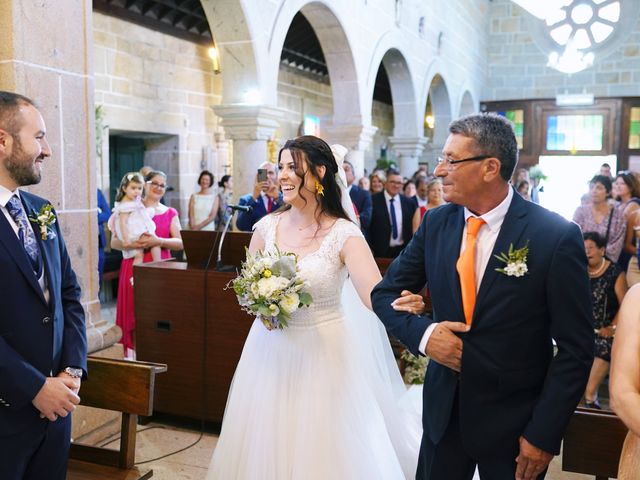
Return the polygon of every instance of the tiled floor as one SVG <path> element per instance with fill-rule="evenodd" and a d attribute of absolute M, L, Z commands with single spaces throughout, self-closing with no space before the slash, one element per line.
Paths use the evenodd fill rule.
<path fill-rule="evenodd" d="M 185 422 L 176 423 L 172 418 L 169 422 L 159 418 L 146 425 L 138 425 L 138 430 L 136 450 L 136 461 L 143 462 L 160 457 L 178 450 L 194 443 L 200 437 L 200 431 L 198 427 Z M 209 429 L 203 435 L 199 442 L 182 452 L 141 465 L 154 469 L 153 480 L 203 480 L 205 476 L 218 436 Z M 592 476 L 579 475 L 561 472 L 561 457 L 555 457 L 551 465 L 546 478 L 550 480 L 593 480 Z M 103 307 L 102 315 L 104 319 L 115 321 L 115 304 L 111 302 Z M 118 442 L 117 438 L 109 446 L 117 449 Z"/>

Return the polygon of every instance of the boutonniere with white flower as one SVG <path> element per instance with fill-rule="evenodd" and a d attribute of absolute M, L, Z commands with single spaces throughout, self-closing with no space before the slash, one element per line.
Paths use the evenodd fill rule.
<path fill-rule="evenodd" d="M 40 212 L 33 212 L 33 216 L 28 217 L 31 223 L 37 226 L 41 235 L 41 240 L 53 239 L 56 235 L 51 226 L 56 222 L 56 217 L 53 211 L 53 207 L 49 202 L 41 207 Z"/>
<path fill-rule="evenodd" d="M 503 268 L 497 268 L 496 271 L 504 274 L 510 276 L 520 277 L 525 275 L 528 271 L 527 263 L 527 258 L 529 251 L 528 246 L 529 242 L 528 240 L 524 247 L 514 250 L 513 244 L 510 244 L 509 251 L 506 253 L 502 253 L 498 255 L 493 255 L 499 260 L 507 265 Z"/>

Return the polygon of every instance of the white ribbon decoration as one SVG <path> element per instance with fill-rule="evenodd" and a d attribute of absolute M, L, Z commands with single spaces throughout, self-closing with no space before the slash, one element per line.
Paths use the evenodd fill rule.
<path fill-rule="evenodd" d="M 338 144 L 331 145 L 331 150 L 338 166 L 338 170 L 335 176 L 336 181 L 340 189 L 341 195 L 341 203 L 344 210 L 350 220 L 360 226 L 360 222 L 356 215 L 348 190 L 346 175 L 343 168 L 343 165 L 348 149 L 342 145 Z"/>

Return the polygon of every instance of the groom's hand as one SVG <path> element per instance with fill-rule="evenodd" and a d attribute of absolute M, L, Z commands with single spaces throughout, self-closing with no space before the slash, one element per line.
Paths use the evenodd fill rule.
<path fill-rule="evenodd" d="M 425 353 L 431 358 L 441 364 L 459 372 L 461 368 L 461 361 L 463 346 L 462 341 L 459 337 L 455 335 L 455 332 L 467 332 L 469 328 L 465 323 L 459 322 L 443 321 L 438 323 L 428 340 Z"/>
<path fill-rule="evenodd" d="M 516 480 L 535 480 L 548 466 L 553 457 L 553 455 L 530 444 L 522 435 L 519 440 L 520 444 L 520 453 L 516 459 L 517 465 L 516 474 L 515 476 Z"/>

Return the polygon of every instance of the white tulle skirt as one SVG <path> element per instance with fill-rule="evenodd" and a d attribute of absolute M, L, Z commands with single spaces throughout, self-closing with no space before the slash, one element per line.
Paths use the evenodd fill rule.
<path fill-rule="evenodd" d="M 319 313 L 311 309 L 305 314 L 321 316 L 281 331 L 267 331 L 260 321 L 254 322 L 246 341 L 229 396 L 221 433 L 207 476 L 208 480 L 332 480 L 369 479 L 400 480 L 414 478 L 421 434 L 420 415 L 402 382 L 384 330 L 377 317 L 363 307 L 348 281 L 343 294 L 342 307 Z"/>

